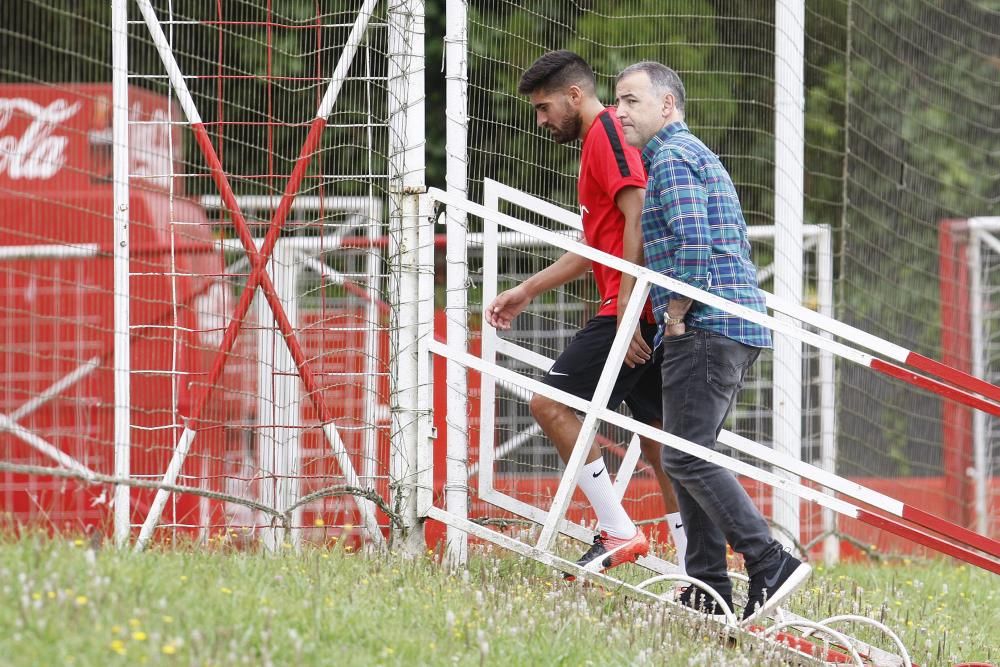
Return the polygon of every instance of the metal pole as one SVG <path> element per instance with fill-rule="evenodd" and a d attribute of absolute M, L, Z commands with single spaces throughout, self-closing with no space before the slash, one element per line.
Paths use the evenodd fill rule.
<path fill-rule="evenodd" d="M 128 15 L 127 0 L 112 0 L 113 117 L 113 205 L 114 227 L 113 241 L 114 331 L 114 354 L 113 358 L 114 378 L 114 471 L 117 478 L 128 478 L 130 474 L 130 352 L 129 227 L 130 223 L 128 91 Z M 126 546 L 130 531 L 130 486 L 117 485 L 114 492 L 114 540 L 118 547 Z"/>
<path fill-rule="evenodd" d="M 392 330 L 390 339 L 392 436 L 391 443 L 390 482 L 393 508 L 401 517 L 402 526 L 393 528 L 393 543 L 402 545 L 404 551 L 415 553 L 424 550 L 423 536 L 418 524 L 416 497 L 417 464 L 420 433 L 419 340 L 420 328 L 419 287 L 420 197 L 425 192 L 424 117 L 424 10 L 422 0 L 390 0 L 387 13 L 389 58 L 388 69 L 389 118 L 390 258 L 392 313 Z"/>
<path fill-rule="evenodd" d="M 837 454 L 835 392 L 835 362 L 833 353 L 828 350 L 819 350 L 820 414 L 820 467 L 831 473 L 835 473 Z M 819 232 L 816 242 L 818 303 L 820 313 L 830 318 L 834 317 L 833 296 L 833 267 L 832 234 L 829 225 L 820 225 L 816 227 Z M 822 529 L 829 534 L 823 541 L 823 555 L 825 565 L 832 566 L 839 561 L 840 549 L 840 538 L 836 534 L 838 526 L 837 515 L 832 510 L 824 509 L 822 513 Z M 823 332 L 823 337 L 829 339 L 833 337 L 829 332 Z M 833 495 L 833 490 L 827 490 L 828 494 Z"/>
<path fill-rule="evenodd" d="M 971 358 L 973 375 L 980 378 L 986 378 L 986 351 L 983 334 L 985 322 L 983 308 L 985 297 L 982 278 L 982 235 L 987 233 L 970 226 L 967 255 L 970 281 Z M 973 412 L 973 465 L 972 469 L 975 519 L 976 531 L 988 536 L 989 522 L 987 495 L 988 468 L 986 452 L 987 446 L 987 414 L 978 410 Z M 966 499 L 955 499 L 964 504 Z"/>
<path fill-rule="evenodd" d="M 446 190 L 455 197 L 467 197 L 467 171 L 468 161 L 467 136 L 467 0 L 449 0 L 447 6 L 445 46 L 446 70 Z M 459 363 L 449 360 L 446 366 L 447 404 L 447 475 L 445 485 L 445 504 L 450 513 L 463 519 L 468 517 L 468 391 L 467 370 Z M 447 244 L 446 248 L 447 282 L 446 312 L 448 345 L 457 351 L 466 352 L 468 340 L 468 307 L 467 217 L 464 211 L 449 206 L 447 213 Z M 468 533 L 450 524 L 447 529 L 447 558 L 450 564 L 458 566 L 467 563 Z M 493 409 L 492 403 L 485 407 L 484 411 Z"/>
<path fill-rule="evenodd" d="M 258 431 L 258 468 L 262 476 L 259 481 L 259 496 L 261 504 L 283 511 L 299 499 L 301 460 L 299 435 L 300 431 L 299 379 L 295 361 L 282 339 L 282 333 L 273 325 L 259 327 L 257 338 L 258 356 L 258 419 L 269 426 Z M 271 260 L 272 281 L 289 320 L 295 327 L 297 323 L 297 287 L 299 253 L 280 241 L 276 244 Z M 262 532 L 264 546 L 272 551 L 277 551 L 283 542 L 289 541 L 296 546 L 301 531 L 296 530 L 286 533 L 279 527 L 267 527 Z M 254 300 L 257 321 L 262 325 L 272 320 L 269 305 L 259 293 Z M 292 526 L 301 525 L 296 519 L 302 513 L 299 507 L 294 513 Z"/>
<path fill-rule="evenodd" d="M 786 301 L 801 305 L 803 289 L 804 147 L 804 0 L 777 0 L 775 24 L 775 191 L 774 195 L 775 239 L 775 295 Z M 773 372 L 773 433 L 775 449 L 795 459 L 801 459 L 802 419 L 802 348 L 799 340 L 777 333 L 774 337 Z M 789 535 L 800 540 L 800 503 L 798 498 L 781 491 L 774 491 L 773 520 L 789 534 L 778 531 L 776 538 L 791 547 Z M 791 324 L 795 320 L 780 316 Z"/>

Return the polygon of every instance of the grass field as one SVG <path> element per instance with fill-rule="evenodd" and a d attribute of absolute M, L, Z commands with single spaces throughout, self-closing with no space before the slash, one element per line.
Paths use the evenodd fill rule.
<path fill-rule="evenodd" d="M 476 551 L 467 571 L 451 576 L 430 557 L 407 560 L 397 556 L 354 553 L 348 549 L 313 549 L 270 556 L 221 548 L 173 549 L 136 555 L 107 548 L 93 550 L 85 540 L 31 535 L 0 539 L 0 663 L 14 665 L 496 665 L 745 665 L 782 664 L 774 658 L 726 647 L 701 633 L 702 626 L 598 588 L 564 584 L 552 570 L 497 551 Z M 998 659 L 1000 652 L 1000 581 L 995 575 L 944 561 L 900 561 L 890 564 L 855 564 L 817 570 L 809 586 L 794 599 L 792 609 L 811 617 L 853 612 L 870 613 L 899 632 L 916 661 L 925 666 Z"/>

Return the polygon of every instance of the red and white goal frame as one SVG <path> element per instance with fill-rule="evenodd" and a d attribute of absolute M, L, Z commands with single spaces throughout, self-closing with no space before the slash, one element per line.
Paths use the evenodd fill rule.
<path fill-rule="evenodd" d="M 1000 261 L 1000 217 L 979 217 L 960 220 L 943 220 L 939 226 L 939 254 L 940 308 L 942 362 L 995 384 L 999 383 L 997 337 L 1000 327 L 996 305 L 1000 280 L 998 265 Z M 974 525 L 979 532 L 988 535 L 1000 534 L 1000 478 L 997 467 L 1000 463 L 1000 434 L 995 416 L 962 405 L 946 404 L 942 407 L 945 480 L 948 495 L 958 500 L 950 508 L 950 519 L 968 525 Z"/>
<path fill-rule="evenodd" d="M 135 0 L 174 94 L 207 165 L 251 270 L 228 322 L 209 372 L 195 391 L 185 425 L 159 481 L 162 485 L 144 518 L 135 546 L 138 551 L 148 545 L 199 431 L 198 425 L 259 292 L 258 317 L 272 318 L 279 332 L 272 344 L 282 349 L 274 374 L 301 383 L 346 486 L 356 492 L 353 497 L 366 540 L 378 546 L 386 542 L 374 502 L 363 493 L 367 488 L 340 436 L 330 407 L 325 401 L 288 310 L 295 297 L 280 292 L 294 285 L 294 277 L 284 276 L 279 290 L 268 266 L 275 253 L 296 251 L 280 237 L 357 51 L 378 1 L 364 0 L 310 124 L 307 135 L 262 239 L 254 238 L 238 197 L 222 164 L 151 1 Z M 424 496 L 429 493 L 428 464 L 421 465 L 416 439 L 430 437 L 429 410 L 418 387 L 430 381 L 420 363 L 421 337 L 429 334 L 430 314 L 419 309 L 419 298 L 427 299 L 429 282 L 419 279 L 421 263 L 432 261 L 427 249 L 432 247 L 428 226 L 418 224 L 429 217 L 418 198 L 423 186 L 423 18 L 410 1 L 387 7 L 388 46 L 390 230 L 389 257 L 396 264 L 388 291 L 393 296 L 391 337 L 393 371 L 414 381 L 392 384 L 391 431 L 395 436 L 389 467 L 391 500 L 399 520 L 391 526 L 402 535 L 416 532 L 418 488 L 423 481 Z M 128 7 L 132 0 L 115 0 L 113 10 L 115 163 L 115 265 L 116 477 L 129 476 L 130 423 L 129 388 L 129 254 L 128 231 L 129 174 L 127 160 L 118 157 L 127 153 L 128 64 L 127 59 Z M 277 479 L 268 498 L 278 512 L 294 510 L 298 456 L 294 451 L 278 458 L 289 465 L 269 472 Z M 120 486 L 116 490 L 115 533 L 120 544 L 127 540 L 131 531 L 128 487 Z M 283 427 L 295 428 L 296 418 L 288 411 Z M 279 530 L 271 546 L 297 535 L 282 535 Z M 294 258 L 277 264 L 287 268 Z"/>

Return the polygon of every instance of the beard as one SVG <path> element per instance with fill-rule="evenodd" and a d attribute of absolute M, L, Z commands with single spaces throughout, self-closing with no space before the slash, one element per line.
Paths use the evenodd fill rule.
<path fill-rule="evenodd" d="M 582 119 L 578 113 L 574 115 L 567 115 L 563 121 L 557 126 L 551 126 L 549 127 L 553 140 L 560 144 L 569 143 L 578 138 L 582 125 Z"/>

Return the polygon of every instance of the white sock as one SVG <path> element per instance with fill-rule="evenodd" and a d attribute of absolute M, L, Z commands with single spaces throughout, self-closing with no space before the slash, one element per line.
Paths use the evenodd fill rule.
<path fill-rule="evenodd" d="M 676 549 L 678 565 L 682 574 L 686 573 L 685 564 L 687 541 L 686 533 L 682 521 L 680 512 L 668 513 L 666 518 L 671 535 Z"/>
<path fill-rule="evenodd" d="M 609 536 L 621 539 L 628 539 L 636 535 L 637 529 L 625 511 L 620 500 L 614 492 L 612 484 L 603 459 L 600 458 L 583 466 L 578 484 L 590 503 L 598 519 L 598 529 L 606 532 Z"/>

